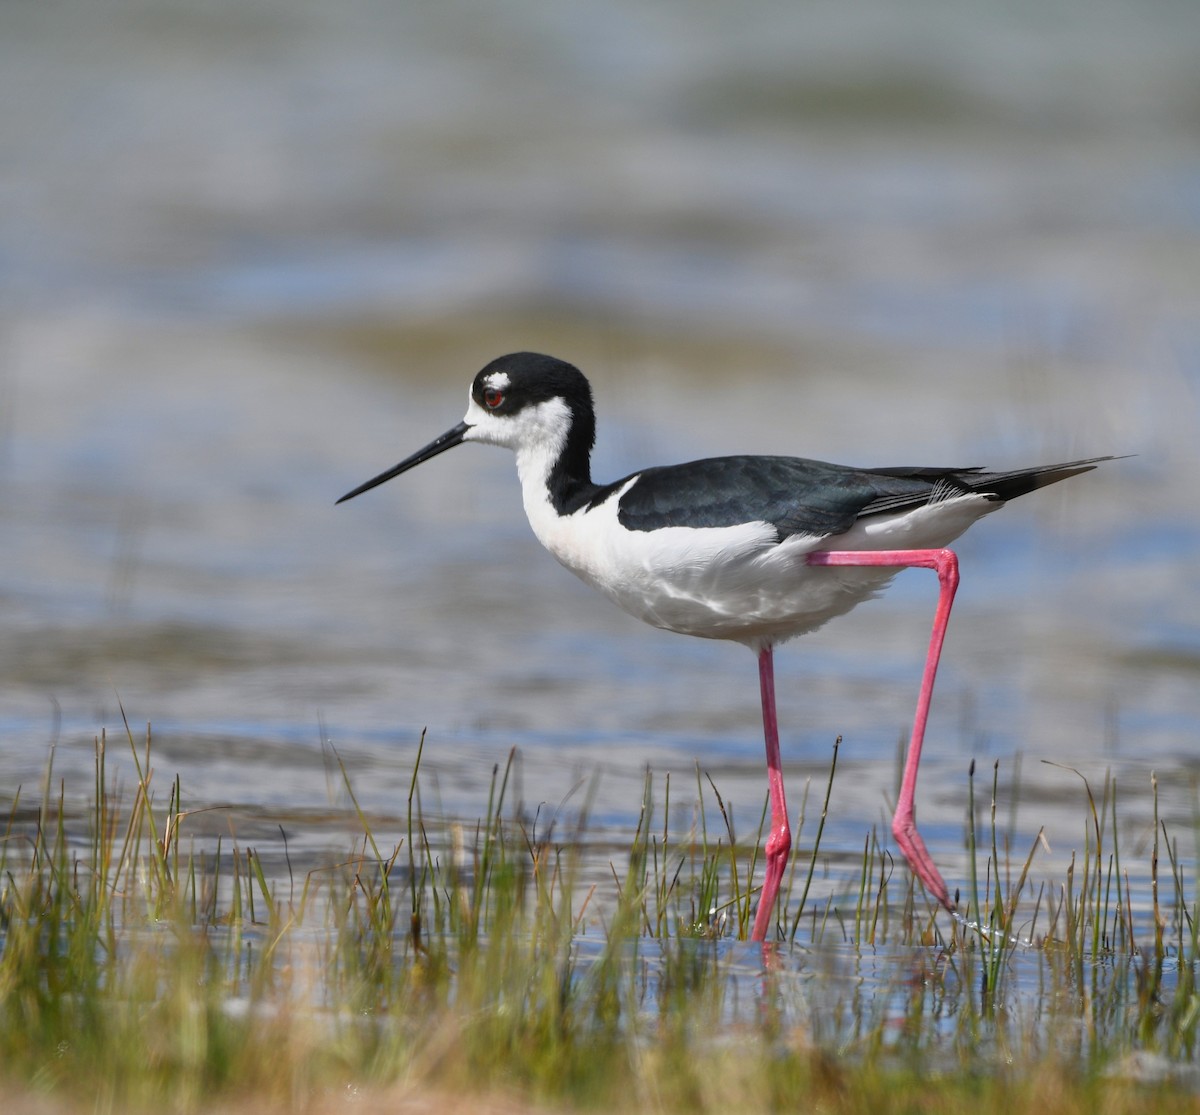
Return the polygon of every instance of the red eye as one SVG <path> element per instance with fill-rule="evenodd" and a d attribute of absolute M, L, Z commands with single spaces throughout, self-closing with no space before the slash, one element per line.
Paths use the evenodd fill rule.
<path fill-rule="evenodd" d="M 485 404 L 488 408 L 493 410 L 498 408 L 504 401 L 504 395 L 502 391 L 493 387 L 487 387 L 483 393 L 483 397 Z"/>

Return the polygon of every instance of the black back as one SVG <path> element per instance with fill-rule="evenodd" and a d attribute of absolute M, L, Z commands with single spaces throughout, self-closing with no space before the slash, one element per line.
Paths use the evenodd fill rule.
<path fill-rule="evenodd" d="M 630 530 L 654 530 L 665 526 L 722 527 L 753 521 L 772 523 L 781 539 L 795 533 L 837 534 L 849 529 L 858 518 L 907 511 L 944 499 L 974 493 L 1001 502 L 1088 470 L 1104 458 L 990 474 L 978 468 L 935 468 L 912 466 L 858 469 L 808 459 L 767 456 L 731 456 L 645 470 L 621 500 L 618 518 Z M 608 487 L 609 495 L 625 481 Z"/>

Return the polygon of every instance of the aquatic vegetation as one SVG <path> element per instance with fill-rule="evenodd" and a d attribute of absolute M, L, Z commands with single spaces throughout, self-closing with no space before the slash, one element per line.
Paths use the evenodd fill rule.
<path fill-rule="evenodd" d="M 717 786 L 700 769 L 687 793 L 647 772 L 637 832 L 621 845 L 592 838 L 586 801 L 571 817 L 528 815 L 508 801 L 515 752 L 495 771 L 485 814 L 471 826 L 426 812 L 417 757 L 401 832 L 391 839 L 358 807 L 346 770 L 331 756 L 353 808 L 354 841 L 301 875 L 274 873 L 237 837 L 200 840 L 178 779 L 156 794 L 151 736 L 126 740 L 138 776 L 129 801 L 108 782 L 109 740 L 97 740 L 90 808 L 80 815 L 48 771 L 40 796 L 16 795 L 0 846 L 0 1070 L 5 1087 L 88 1110 L 204 1110 L 219 1102 L 269 1110 L 324 1110 L 351 1091 L 363 1104 L 423 1091 L 440 1096 L 502 1097 L 566 1109 L 709 1111 L 821 1106 L 832 1111 L 959 1109 L 966 1102 L 987 1113 L 1035 1103 L 1049 1113 L 1197 1108 L 1197 918 L 1194 867 L 1158 816 L 1145 868 L 1119 845 L 1117 784 L 1109 777 L 1097 793 L 1080 777 L 1084 851 L 1055 885 L 1030 883 L 1038 846 L 1010 856 L 1010 835 L 997 821 L 999 767 L 993 767 L 989 804 L 972 781 L 964 842 L 972 875 L 961 919 L 951 918 L 898 872 L 873 831 L 866 835 L 860 861 L 827 886 L 820 844 L 837 749 L 816 821 L 806 794 L 775 942 L 748 944 L 762 831 L 739 840 Z M 667 820 L 683 808 L 694 818 L 682 836 Z"/>

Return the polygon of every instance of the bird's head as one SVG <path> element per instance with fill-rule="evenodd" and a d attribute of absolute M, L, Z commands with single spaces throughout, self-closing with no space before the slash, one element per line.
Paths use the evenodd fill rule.
<path fill-rule="evenodd" d="M 537 451 L 555 459 L 568 458 L 572 467 L 586 475 L 587 461 L 594 441 L 595 421 L 590 386 L 581 372 L 570 364 L 550 356 L 521 351 L 494 359 L 477 374 L 472 384 L 467 412 L 463 421 L 408 458 L 341 497 L 337 503 L 349 500 L 465 441 L 504 446 L 518 452 Z"/>

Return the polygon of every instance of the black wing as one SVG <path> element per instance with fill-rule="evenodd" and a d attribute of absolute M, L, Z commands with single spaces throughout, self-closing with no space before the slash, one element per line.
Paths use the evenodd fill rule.
<path fill-rule="evenodd" d="M 1092 468 L 1102 458 L 991 474 L 976 468 L 932 468 L 915 466 L 859 469 L 808 459 L 765 456 L 730 456 L 650 469 L 634 475 L 634 485 L 620 499 L 618 519 L 629 530 L 648 531 L 668 526 L 723 527 L 758 521 L 772 524 L 781 539 L 795 533 L 840 534 L 862 516 L 903 511 L 956 495 L 976 492 L 1003 501 Z M 601 489 L 590 502 L 597 505 L 629 482 L 630 477 Z"/>

